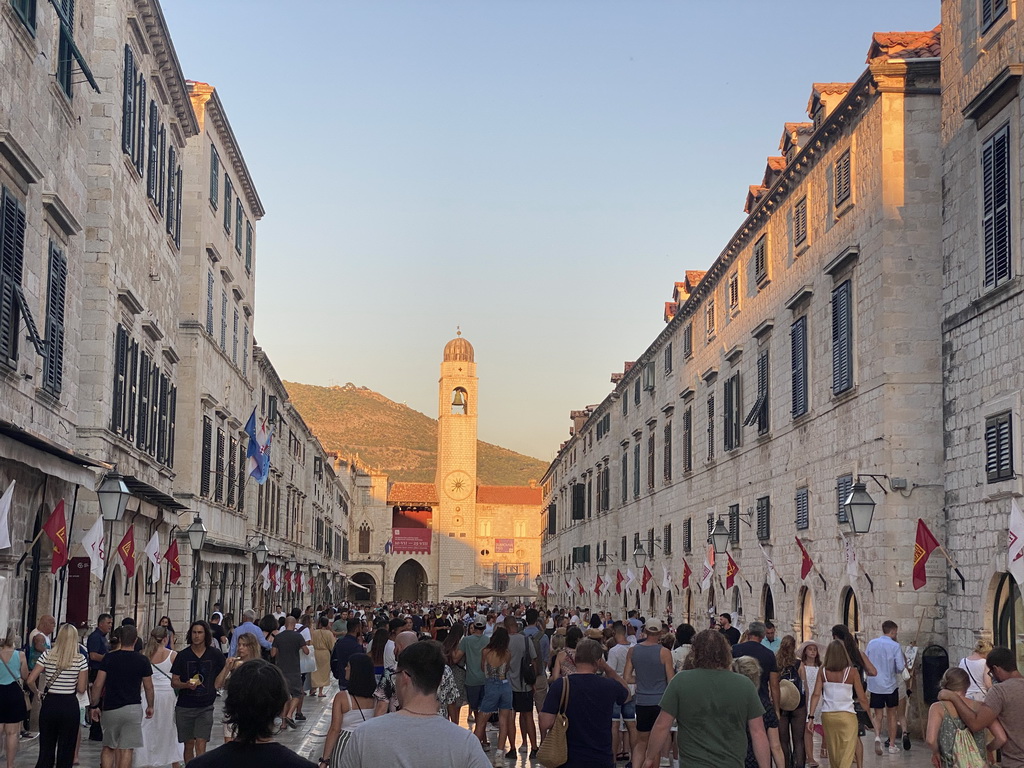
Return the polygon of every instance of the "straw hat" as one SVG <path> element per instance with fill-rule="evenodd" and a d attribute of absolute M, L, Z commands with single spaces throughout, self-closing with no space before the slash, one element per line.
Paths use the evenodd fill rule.
<path fill-rule="evenodd" d="M 795 684 L 791 681 L 783 678 L 780 682 L 780 709 L 787 711 L 793 711 L 799 706 L 800 700 L 800 694 Z"/>

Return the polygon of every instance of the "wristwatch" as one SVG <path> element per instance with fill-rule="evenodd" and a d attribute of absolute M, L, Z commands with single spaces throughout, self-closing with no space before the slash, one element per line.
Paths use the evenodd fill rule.
<path fill-rule="evenodd" d="M 330 762 L 328 758 L 324 757 L 321 757 L 318 761 L 318 765 L 329 765 Z"/>

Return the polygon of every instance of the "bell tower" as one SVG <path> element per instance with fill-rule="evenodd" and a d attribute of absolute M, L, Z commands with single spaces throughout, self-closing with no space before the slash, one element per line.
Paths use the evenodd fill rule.
<path fill-rule="evenodd" d="M 436 529 L 438 534 L 439 596 L 478 581 L 476 534 L 477 450 L 478 385 L 473 346 L 459 333 L 445 346 L 439 382 L 438 435 L 437 466 L 435 481 L 439 505 Z"/>

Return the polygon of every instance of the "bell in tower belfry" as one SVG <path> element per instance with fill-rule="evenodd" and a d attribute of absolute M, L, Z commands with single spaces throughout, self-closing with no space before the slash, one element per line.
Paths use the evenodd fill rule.
<path fill-rule="evenodd" d="M 467 414 L 467 400 L 465 390 L 460 387 L 454 390 L 451 405 L 451 414 Z"/>

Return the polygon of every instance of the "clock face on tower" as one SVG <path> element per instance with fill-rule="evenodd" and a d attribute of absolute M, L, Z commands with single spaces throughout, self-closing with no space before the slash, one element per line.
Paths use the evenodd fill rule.
<path fill-rule="evenodd" d="M 469 497 L 473 490 L 472 479 L 468 473 L 459 470 L 448 473 L 444 481 L 444 491 L 447 496 L 454 500 L 460 501 Z"/>

